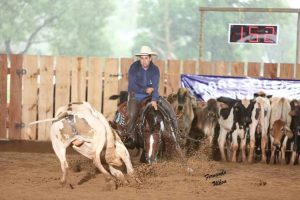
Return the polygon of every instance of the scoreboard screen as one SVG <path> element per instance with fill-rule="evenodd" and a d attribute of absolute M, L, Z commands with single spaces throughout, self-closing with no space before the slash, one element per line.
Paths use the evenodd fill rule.
<path fill-rule="evenodd" d="M 247 24 L 229 24 L 229 30 L 228 37 L 229 43 L 251 43 L 272 44 L 277 44 L 278 42 L 278 29 L 279 29 L 278 25 L 267 25 Z"/>

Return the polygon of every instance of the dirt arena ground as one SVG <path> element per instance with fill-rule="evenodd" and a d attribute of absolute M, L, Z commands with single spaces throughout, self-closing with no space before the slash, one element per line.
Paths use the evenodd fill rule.
<path fill-rule="evenodd" d="M 103 176 L 97 172 L 91 162 L 80 155 L 71 151 L 67 157 L 69 162 L 70 168 L 68 176 L 68 184 L 63 187 L 59 184 L 61 173 L 59 162 L 53 151 L 49 150 L 49 144 L 29 147 L 31 146 L 18 145 L 18 150 L 0 143 L 0 200 L 22 199 L 27 200 L 55 199 L 59 200 L 72 199 L 104 199 L 108 200 L 123 199 L 160 199 L 165 200 L 170 199 L 174 200 L 191 199 L 209 199 L 214 200 L 253 199 L 288 200 L 299 199 L 300 191 L 300 166 L 272 165 L 257 163 L 253 164 L 229 163 L 224 163 L 210 160 L 199 152 L 188 160 L 188 165 L 194 169 L 193 174 L 188 174 L 183 166 L 179 163 L 175 161 L 162 161 L 154 165 L 140 165 L 136 157 L 132 157 L 135 170 L 142 183 L 138 184 L 132 182 L 128 185 L 119 187 L 115 190 L 109 190 L 106 186 Z M 217 182 L 222 184 L 216 186 Z"/>

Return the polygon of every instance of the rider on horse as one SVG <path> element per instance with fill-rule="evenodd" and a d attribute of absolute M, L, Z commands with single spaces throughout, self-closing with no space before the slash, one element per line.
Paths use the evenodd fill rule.
<path fill-rule="evenodd" d="M 177 123 L 176 116 L 170 104 L 164 98 L 160 97 L 158 92 L 160 75 L 159 69 L 152 61 L 152 56 L 158 55 L 154 52 L 152 52 L 151 48 L 147 46 L 142 46 L 140 53 L 136 54 L 137 57 L 139 57 L 139 60 L 134 62 L 130 67 L 128 74 L 128 78 L 129 82 L 128 87 L 128 93 L 129 91 L 127 106 L 127 112 L 128 116 L 126 128 L 129 138 L 123 143 L 129 148 L 134 148 L 136 144 L 137 134 L 135 130 L 135 127 L 141 101 L 147 97 L 151 96 L 151 103 L 153 107 L 158 110 L 158 103 L 165 113 L 167 113 L 172 125 L 175 132 L 177 129 Z"/>

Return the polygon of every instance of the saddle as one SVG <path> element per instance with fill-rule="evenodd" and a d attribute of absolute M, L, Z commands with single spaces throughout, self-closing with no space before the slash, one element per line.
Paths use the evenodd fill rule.
<path fill-rule="evenodd" d="M 118 106 L 114 119 L 110 123 L 112 127 L 113 128 L 117 130 L 121 130 L 122 134 L 120 135 L 127 135 L 126 131 L 127 113 L 127 102 L 125 101 Z M 141 121 L 139 120 L 142 120 L 145 113 L 144 111 L 150 106 L 152 105 L 148 104 L 151 102 L 151 96 L 149 96 L 142 100 L 139 104 L 138 111 L 137 124 L 140 125 Z M 159 99 L 158 104 L 158 110 L 162 113 L 163 117 L 169 121 L 170 121 L 170 119 L 169 115 L 161 105 Z"/>
<path fill-rule="evenodd" d="M 122 103 L 118 106 L 114 119 L 110 123 L 112 127 L 113 128 L 119 130 L 123 130 L 123 132 L 126 131 L 127 113 L 127 101 L 126 101 Z M 142 113 L 147 104 L 151 101 L 151 97 L 149 96 L 144 99 L 139 103 L 138 112 L 138 116 L 141 116 Z"/>

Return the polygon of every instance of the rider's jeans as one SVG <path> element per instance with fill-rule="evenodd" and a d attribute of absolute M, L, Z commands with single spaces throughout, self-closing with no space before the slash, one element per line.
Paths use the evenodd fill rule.
<path fill-rule="evenodd" d="M 135 99 L 135 95 L 133 94 L 129 94 L 128 98 L 127 107 L 127 112 L 128 116 L 127 123 L 127 132 L 129 136 L 130 137 L 134 140 L 136 139 L 135 130 L 135 124 L 138 112 L 138 108 L 139 102 Z"/>

